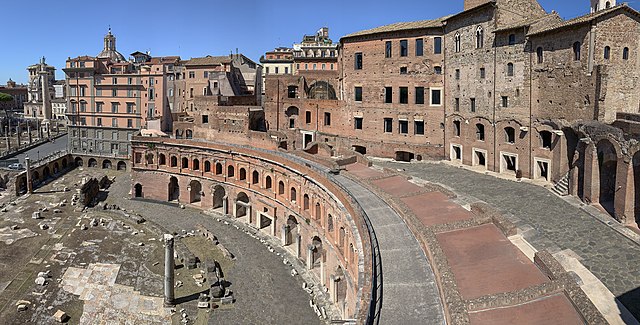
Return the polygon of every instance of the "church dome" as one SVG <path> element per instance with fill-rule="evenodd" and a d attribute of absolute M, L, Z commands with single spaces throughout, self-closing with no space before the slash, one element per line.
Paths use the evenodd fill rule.
<path fill-rule="evenodd" d="M 111 32 L 110 27 L 108 33 L 104 38 L 104 47 L 102 51 L 97 55 L 97 58 L 108 58 L 113 61 L 118 62 L 125 61 L 124 56 L 116 50 L 116 38 Z"/>

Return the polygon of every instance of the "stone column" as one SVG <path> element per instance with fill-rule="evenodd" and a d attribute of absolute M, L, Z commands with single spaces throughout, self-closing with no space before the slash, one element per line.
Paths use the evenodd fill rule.
<path fill-rule="evenodd" d="M 224 196 L 223 198 L 222 207 L 223 211 L 223 215 L 228 215 L 228 196 Z"/>
<path fill-rule="evenodd" d="M 164 292 L 165 296 L 164 303 L 165 306 L 173 306 L 175 297 L 174 292 L 174 268 L 175 270 L 174 261 L 174 237 L 169 234 L 164 234 L 165 252 L 165 275 Z"/>
<path fill-rule="evenodd" d="M 281 234 L 282 245 L 285 246 L 288 244 L 287 241 L 287 234 L 289 230 L 289 226 L 287 225 L 282 225 L 281 230 L 282 231 Z"/>
<path fill-rule="evenodd" d="M 301 236 L 300 234 L 296 234 L 295 240 L 296 256 L 298 258 L 300 258 L 301 254 Z"/>
<path fill-rule="evenodd" d="M 325 286 L 325 263 L 323 258 L 321 258 L 320 263 L 320 282 L 321 286 Z"/>
<path fill-rule="evenodd" d="M 313 269 L 313 254 L 314 246 L 310 244 L 307 247 L 307 269 L 309 270 Z"/>
<path fill-rule="evenodd" d="M 330 288 L 329 288 L 331 300 L 332 303 L 336 303 L 337 301 L 337 279 L 335 275 L 331 275 L 330 278 Z"/>
<path fill-rule="evenodd" d="M 11 139 L 9 131 L 10 133 L 10 128 L 7 127 L 5 132 L 5 136 L 7 145 L 7 152 L 10 152 L 11 150 Z"/>
<path fill-rule="evenodd" d="M 28 122 L 27 125 L 28 138 L 29 144 L 32 144 L 32 136 L 30 132 L 30 122 Z"/>
<path fill-rule="evenodd" d="M 26 170 L 27 180 L 27 192 L 31 194 L 32 192 L 33 194 L 33 186 L 32 179 L 31 164 L 30 159 L 29 157 L 25 157 Z"/>
<path fill-rule="evenodd" d="M 21 134 L 20 125 L 18 122 L 17 129 L 17 144 L 18 144 L 17 146 L 18 150 L 21 146 Z"/>

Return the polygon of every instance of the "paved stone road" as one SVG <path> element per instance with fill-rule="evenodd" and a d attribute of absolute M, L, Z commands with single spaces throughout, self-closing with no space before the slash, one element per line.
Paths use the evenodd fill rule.
<path fill-rule="evenodd" d="M 395 169 L 403 169 L 410 175 L 433 182 L 445 185 L 460 194 L 477 198 L 499 209 L 507 215 L 512 215 L 521 220 L 517 226 L 529 225 L 535 230 L 525 238 L 538 249 L 548 248 L 552 251 L 571 249 L 584 260 L 580 261 L 623 303 L 636 318 L 640 320 L 640 246 L 626 238 L 588 214 L 572 205 L 543 188 L 535 185 L 505 180 L 444 164 L 428 163 L 413 164 L 390 162 L 376 162 L 375 164 Z"/>
<path fill-rule="evenodd" d="M 335 180 L 349 190 L 368 215 L 378 238 L 382 263 L 383 285 L 383 294 L 380 324 L 445 324 L 443 309 L 432 269 L 418 242 L 399 215 L 393 210 L 381 199 L 365 188 L 353 181 L 342 176 L 335 176 Z"/>
<path fill-rule="evenodd" d="M 215 233 L 219 240 L 237 257 L 233 270 L 227 280 L 232 282 L 231 288 L 237 301 L 232 309 L 213 311 L 209 320 L 209 324 L 322 324 L 309 305 L 309 295 L 302 290 L 302 283 L 299 277 L 293 278 L 289 273 L 291 269 L 282 263 L 282 259 L 271 253 L 258 241 L 245 234 L 241 231 L 216 221 L 213 217 L 203 215 L 200 211 L 189 208 L 182 210 L 175 206 L 149 202 L 127 200 L 130 183 L 130 175 L 122 174 L 110 188 L 107 202 L 142 214 L 145 218 L 158 224 L 170 231 L 193 230 L 199 222 Z"/>

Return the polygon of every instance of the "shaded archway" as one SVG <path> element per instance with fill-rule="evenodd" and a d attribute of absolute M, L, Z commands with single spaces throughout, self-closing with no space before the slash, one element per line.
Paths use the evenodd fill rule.
<path fill-rule="evenodd" d="M 240 168 L 239 171 L 239 180 L 246 180 L 247 174 L 246 169 L 244 168 Z"/>
<path fill-rule="evenodd" d="M 318 81 L 310 86 L 308 93 L 308 99 L 324 99 L 335 100 L 337 99 L 336 92 L 334 88 L 331 84 L 326 81 Z"/>
<path fill-rule="evenodd" d="M 235 217 L 242 217 L 247 215 L 248 213 L 249 203 L 249 199 L 246 193 L 242 192 L 239 192 L 236 198 L 236 210 Z"/>
<path fill-rule="evenodd" d="M 83 159 L 79 157 L 76 157 L 74 161 L 76 166 L 81 167 L 83 166 Z"/>
<path fill-rule="evenodd" d="M 314 236 L 312 239 L 311 247 L 312 251 L 312 259 L 310 268 L 317 267 L 319 267 L 321 262 L 322 256 L 323 246 L 322 241 L 318 236 Z"/>
<path fill-rule="evenodd" d="M 335 291 L 334 302 L 338 303 L 346 301 L 347 289 L 347 282 L 345 276 L 344 271 L 341 266 L 338 266 L 335 273 L 334 277 L 335 281 Z"/>
<path fill-rule="evenodd" d="M 414 160 L 414 154 L 410 152 L 402 151 L 396 151 L 395 161 L 410 162 L 413 158 Z"/>
<path fill-rule="evenodd" d="M 53 167 L 53 174 L 57 174 L 60 170 L 58 162 L 54 162 Z"/>
<path fill-rule="evenodd" d="M 43 180 L 46 180 L 50 178 L 51 176 L 50 170 L 48 166 L 43 168 Z"/>
<path fill-rule="evenodd" d="M 227 177 L 232 178 L 233 178 L 235 174 L 234 169 L 235 168 L 231 165 L 229 165 L 227 169 Z"/>
<path fill-rule="evenodd" d="M 606 211 L 612 215 L 614 214 L 614 204 L 616 188 L 617 156 L 616 151 L 612 143 L 607 140 L 602 140 L 597 145 L 598 170 L 599 172 L 599 203 Z"/>
<path fill-rule="evenodd" d="M 140 184 L 138 183 L 134 185 L 134 197 L 137 198 L 142 198 L 143 196 L 143 191 L 142 193 L 143 186 Z"/>
<path fill-rule="evenodd" d="M 92 158 L 90 158 L 88 162 L 88 167 L 94 167 L 94 168 L 98 166 L 96 159 Z"/>
<path fill-rule="evenodd" d="M 224 208 L 224 202 L 226 194 L 226 192 L 223 186 L 219 185 L 215 185 L 214 187 L 213 194 L 213 209 Z M 224 214 L 227 211 L 223 211 Z"/>
<path fill-rule="evenodd" d="M 68 165 L 67 159 L 65 158 L 63 158 L 61 164 L 63 169 L 66 169 Z"/>
<path fill-rule="evenodd" d="M 38 171 L 34 171 L 32 175 L 32 180 L 33 184 L 37 184 L 41 181 L 40 179 L 40 175 Z"/>
<path fill-rule="evenodd" d="M 298 223 L 297 219 L 292 215 L 289 215 L 285 227 L 285 245 L 289 245 L 293 243 L 294 242 L 293 238 L 295 236 L 293 235 L 298 233 L 298 228 L 297 230 Z"/>
<path fill-rule="evenodd" d="M 170 179 L 168 186 L 168 201 L 179 201 L 180 191 L 178 181 L 176 177 L 172 176 Z"/>
<path fill-rule="evenodd" d="M 197 203 L 201 201 L 202 193 L 202 187 L 200 182 L 196 180 L 192 180 L 189 184 L 189 188 L 190 198 L 189 203 Z"/>
<path fill-rule="evenodd" d="M 126 170 L 126 163 L 123 161 L 119 161 L 117 164 L 117 170 L 122 171 Z"/>
<path fill-rule="evenodd" d="M 111 161 L 106 159 L 105 159 L 102 164 L 102 169 L 111 169 L 112 165 Z"/>

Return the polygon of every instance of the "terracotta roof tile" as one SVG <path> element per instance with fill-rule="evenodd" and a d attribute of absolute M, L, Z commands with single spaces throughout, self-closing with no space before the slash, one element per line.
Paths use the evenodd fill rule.
<path fill-rule="evenodd" d="M 587 23 L 591 21 L 600 17 L 618 10 L 625 10 L 629 12 L 638 17 L 640 17 L 640 13 L 631 8 L 625 3 L 623 4 L 599 11 L 564 21 L 556 22 L 547 22 L 538 26 L 532 26 L 536 28 L 530 29 L 528 36 L 536 35 L 571 26 Z"/>
<path fill-rule="evenodd" d="M 410 22 L 401 22 L 383 26 L 378 27 L 371 29 L 355 32 L 342 37 L 342 39 L 360 36 L 389 32 L 390 32 L 419 29 L 441 27 L 443 22 L 449 16 L 431 20 L 426 20 Z"/>
<path fill-rule="evenodd" d="M 207 56 L 205 57 L 195 58 L 191 58 L 191 59 L 184 62 L 185 66 L 191 66 L 212 65 L 218 65 L 227 63 L 231 63 L 232 59 L 227 56 Z"/>

